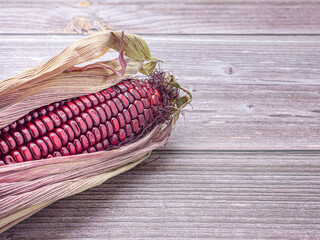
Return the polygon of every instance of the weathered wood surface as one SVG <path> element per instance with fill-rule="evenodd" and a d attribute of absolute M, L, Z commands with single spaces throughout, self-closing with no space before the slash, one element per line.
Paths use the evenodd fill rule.
<path fill-rule="evenodd" d="M 154 56 L 171 62 L 161 67 L 168 70 L 174 70 L 174 74 L 179 78 L 181 83 L 191 89 L 194 95 L 193 108 L 189 107 L 185 112 L 185 118 L 181 117 L 172 136 L 165 149 L 170 150 L 297 150 L 318 150 L 320 146 L 320 98 L 319 66 L 320 44 L 320 37 L 316 36 L 303 37 L 247 36 L 144 36 L 150 47 Z M 4 79 L 28 67 L 40 64 L 72 42 L 83 36 L 0 36 L 0 79 Z"/>
<path fill-rule="evenodd" d="M 319 215 L 320 213 L 319 192 L 320 171 L 319 152 L 295 152 L 291 153 L 275 152 L 222 152 L 218 153 L 208 152 L 188 153 L 180 152 L 157 152 L 144 164 L 126 173 L 116 177 L 97 187 L 69 198 L 61 200 L 2 234 L 3 239 L 11 240 L 22 239 L 235 239 L 239 240 L 244 239 L 320 239 Z"/>
<path fill-rule="evenodd" d="M 200 0 L 196 1 L 168 0 L 147 1 L 143 0 L 127 1 L 114 0 L 70 1 L 59 0 L 53 1 L 10 1 L 0 0 L 0 33 L 4 34 L 41 33 L 85 33 L 100 30 L 124 30 L 138 33 L 171 34 L 320 34 L 320 2 L 312 0 L 266 1 L 260 0 L 256 1 L 250 0 L 245 1 L 233 0 L 226 1 L 222 0 Z"/>

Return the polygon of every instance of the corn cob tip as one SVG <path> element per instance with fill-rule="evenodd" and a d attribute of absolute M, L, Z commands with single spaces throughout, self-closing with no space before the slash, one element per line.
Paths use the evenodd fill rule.
<path fill-rule="evenodd" d="M 173 125 L 175 123 L 179 116 L 183 108 L 188 105 L 192 101 L 193 97 L 190 91 L 182 87 L 178 84 L 176 79 L 173 74 L 165 72 L 160 68 L 156 69 L 147 77 L 147 81 L 153 86 L 161 92 L 162 97 L 163 107 L 160 112 L 161 118 L 160 116 L 157 123 L 162 123 L 166 121 L 170 121 L 174 117 Z M 180 91 L 181 89 L 186 95 L 181 96 Z"/>

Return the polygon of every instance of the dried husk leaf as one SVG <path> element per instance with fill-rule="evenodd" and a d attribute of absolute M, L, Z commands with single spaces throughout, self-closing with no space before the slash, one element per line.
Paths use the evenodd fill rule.
<path fill-rule="evenodd" d="M 36 108 L 57 101 L 98 91 L 116 84 L 120 81 L 140 71 L 147 74 L 154 69 L 157 60 L 151 57 L 149 50 L 145 42 L 138 35 L 124 34 L 121 42 L 121 33 L 107 31 L 92 35 L 71 45 L 44 64 L 27 70 L 5 81 L 0 84 L 0 128 L 16 120 Z M 149 156 L 152 150 L 163 146 L 168 139 L 181 110 L 191 99 L 189 98 L 180 103 L 175 111 L 174 116 L 169 122 L 155 126 L 151 131 L 140 139 L 134 142 L 110 151 L 101 151 L 93 153 L 44 159 L 11 165 L 7 165 L 0 168 L 0 232 L 4 231 L 48 205 L 62 198 L 73 195 L 100 184 L 109 178 L 131 169 Z M 119 58 L 111 61 L 98 62 L 79 68 L 74 65 L 95 59 L 103 54 L 111 48 L 120 51 Z"/>

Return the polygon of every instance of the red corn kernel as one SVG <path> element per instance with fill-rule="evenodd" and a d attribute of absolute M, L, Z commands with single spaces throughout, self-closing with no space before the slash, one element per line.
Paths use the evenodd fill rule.
<path fill-rule="evenodd" d="M 19 163 L 24 161 L 24 160 L 21 154 L 18 150 L 15 150 L 11 152 L 11 154 L 13 157 L 15 161 L 15 162 Z"/>
<path fill-rule="evenodd" d="M 27 161 L 31 161 L 33 159 L 32 154 L 29 149 L 29 148 L 25 146 L 21 146 L 19 149 L 20 152 L 23 157 L 24 160 Z"/>
<path fill-rule="evenodd" d="M 106 115 L 108 121 L 112 116 L 112 113 L 110 107 L 109 106 L 105 104 L 102 104 L 100 105 L 101 107 L 104 111 Z"/>
<path fill-rule="evenodd" d="M 85 111 L 87 112 L 85 113 L 88 113 L 92 120 L 94 126 L 98 126 L 100 123 L 100 118 L 97 112 L 93 109 L 89 109 Z"/>
<path fill-rule="evenodd" d="M 99 126 L 100 134 L 101 132 L 101 137 L 102 139 L 106 139 L 108 134 L 107 131 L 107 129 L 105 125 L 104 124 L 100 124 Z"/>
<path fill-rule="evenodd" d="M 87 153 L 92 153 L 98 151 L 94 148 L 96 147 L 90 147 L 87 151 L 89 152 Z"/>
<path fill-rule="evenodd" d="M 130 103 L 133 103 L 134 99 L 135 100 L 133 96 L 128 92 L 125 92 L 124 95 L 128 100 Z"/>
<path fill-rule="evenodd" d="M 97 99 L 99 103 L 103 103 L 105 101 L 105 97 L 99 92 L 95 93 L 94 95 Z"/>
<path fill-rule="evenodd" d="M 79 137 L 81 133 L 81 131 L 80 127 L 76 121 L 75 120 L 72 120 L 68 121 L 68 124 L 72 129 L 74 133 L 75 137 Z M 79 121 L 81 121 L 80 119 Z"/>
<path fill-rule="evenodd" d="M 84 104 L 84 105 L 86 109 L 87 109 L 92 107 L 92 103 L 91 102 L 87 97 L 83 96 L 78 99 Z"/>
<path fill-rule="evenodd" d="M 129 88 L 133 88 L 134 86 L 128 81 L 125 80 L 121 82 Z"/>
<path fill-rule="evenodd" d="M 126 133 L 124 129 L 120 129 L 118 133 L 119 140 L 120 142 L 124 141 L 126 137 Z"/>
<path fill-rule="evenodd" d="M 10 149 L 13 150 L 15 149 L 17 145 L 14 139 L 11 135 L 7 134 L 6 133 L 3 137 L 3 138 L 6 142 Z"/>
<path fill-rule="evenodd" d="M 102 151 L 103 150 L 103 146 L 102 143 L 99 143 L 95 145 L 95 149 L 98 151 Z"/>
<path fill-rule="evenodd" d="M 119 113 L 120 112 L 122 111 L 124 107 L 121 101 L 117 98 L 116 98 L 114 99 L 113 100 L 113 101 L 116 105 L 118 109 Z"/>
<path fill-rule="evenodd" d="M 60 151 L 60 152 L 62 156 L 69 156 L 70 154 L 69 150 L 65 147 L 62 147 Z"/>
<path fill-rule="evenodd" d="M 89 145 L 92 146 L 96 143 L 95 137 L 93 133 L 91 131 L 87 131 L 86 136 L 87 137 L 89 141 Z"/>
<path fill-rule="evenodd" d="M 142 132 L 142 127 L 139 127 L 135 133 L 138 135 Z"/>
<path fill-rule="evenodd" d="M 129 89 L 122 83 L 118 83 L 120 84 L 117 84 L 117 86 L 120 90 L 121 92 L 125 92 Z"/>
<path fill-rule="evenodd" d="M 46 110 L 49 112 L 51 112 L 55 109 L 53 105 L 48 105 L 47 107 L 46 105 Z"/>
<path fill-rule="evenodd" d="M 41 151 L 39 147 L 38 148 L 37 144 L 30 142 L 32 143 L 30 143 L 27 145 L 29 148 L 32 154 L 34 160 L 35 158 L 36 160 L 41 158 Z"/>
<path fill-rule="evenodd" d="M 118 98 L 122 103 L 125 109 L 126 108 L 129 106 L 129 100 L 124 96 L 126 95 L 120 94 L 116 96 L 118 97 Z"/>
<path fill-rule="evenodd" d="M 43 122 L 41 120 L 37 119 L 36 118 L 33 122 L 37 127 L 41 136 L 47 133 L 47 129 Z"/>
<path fill-rule="evenodd" d="M 97 113 L 98 113 L 99 117 L 101 123 L 105 123 L 107 119 L 107 117 L 103 109 L 99 106 L 98 106 L 94 108 Z"/>
<path fill-rule="evenodd" d="M 59 117 L 62 123 L 68 122 L 67 121 L 68 119 L 66 114 L 65 113 L 65 112 L 60 109 L 56 109 L 55 112 Z"/>
<path fill-rule="evenodd" d="M 55 127 L 59 127 L 61 125 L 61 121 L 57 114 L 56 114 L 53 112 L 49 112 L 48 115 L 51 119 Z"/>
<path fill-rule="evenodd" d="M 131 116 L 131 119 L 135 119 L 137 116 L 138 115 L 136 107 L 132 104 L 130 104 L 128 108 Z"/>
<path fill-rule="evenodd" d="M 48 136 L 43 136 L 42 139 L 46 144 L 47 147 L 49 152 L 53 152 L 54 148 L 54 146 L 52 142 Z"/>
<path fill-rule="evenodd" d="M 56 151 L 54 152 L 53 153 L 53 157 L 59 157 L 63 155 L 60 153 L 61 152 Z"/>
<path fill-rule="evenodd" d="M 149 82 L 148 84 L 147 82 L 147 86 L 146 86 L 153 95 L 154 93 L 154 89 Z"/>
<path fill-rule="evenodd" d="M 133 132 L 135 133 L 139 127 L 139 123 L 137 119 L 135 119 L 131 121 L 131 124 Z"/>
<path fill-rule="evenodd" d="M 139 93 L 136 89 L 130 89 L 129 91 L 133 96 L 136 100 L 140 100 L 141 99 L 141 95 Z"/>
<path fill-rule="evenodd" d="M 81 113 L 80 116 L 85 122 L 87 126 L 87 128 L 88 130 L 92 128 L 93 127 L 93 123 L 91 117 L 86 113 Z"/>
<path fill-rule="evenodd" d="M 61 128 L 56 128 L 54 131 L 59 137 L 62 143 L 62 145 L 66 145 L 68 142 L 68 136 L 66 132 Z"/>
<path fill-rule="evenodd" d="M 103 90 L 100 92 L 105 98 L 105 100 L 107 100 L 111 99 L 111 95 L 105 90 Z"/>
<path fill-rule="evenodd" d="M 82 145 L 79 139 L 75 139 L 73 142 L 74 145 L 76 149 L 76 151 L 78 154 L 82 153 L 83 149 Z"/>
<path fill-rule="evenodd" d="M 106 140 L 102 141 L 103 148 L 106 149 L 109 147 L 109 143 L 108 139 L 104 139 Z"/>
<path fill-rule="evenodd" d="M 55 150 L 60 150 L 62 146 L 62 144 L 61 140 L 57 134 L 53 132 L 49 133 L 48 136 L 49 138 L 52 142 Z"/>
<path fill-rule="evenodd" d="M 113 128 L 112 124 L 108 121 L 107 123 L 106 121 L 105 127 L 106 125 L 108 136 L 109 137 L 111 137 L 113 134 Z"/>
<path fill-rule="evenodd" d="M 9 132 L 10 128 L 11 127 L 7 126 L 1 129 L 3 133 L 5 133 Z"/>
<path fill-rule="evenodd" d="M 91 102 L 93 105 L 94 106 L 98 105 L 99 101 L 98 100 L 94 95 L 90 94 L 88 95 L 87 96 L 87 97 Z"/>
<path fill-rule="evenodd" d="M 17 126 L 17 122 L 13 122 L 13 123 L 9 125 L 10 129 L 15 129 Z"/>
<path fill-rule="evenodd" d="M 39 116 L 38 112 L 37 111 L 33 111 L 31 113 L 30 111 L 30 115 L 33 117 L 31 118 L 38 118 Z"/>
<path fill-rule="evenodd" d="M 47 114 L 47 112 L 46 108 L 42 107 L 40 107 L 38 111 L 39 115 L 41 115 L 42 116 Z"/>
<path fill-rule="evenodd" d="M 75 155 L 77 153 L 75 145 L 73 143 L 69 142 L 67 145 L 67 148 L 70 154 L 71 155 Z"/>
<path fill-rule="evenodd" d="M 18 146 L 22 145 L 23 143 L 24 145 L 24 139 L 22 135 L 19 131 L 14 131 L 12 134 L 12 135 L 14 138 Z"/>
<path fill-rule="evenodd" d="M 125 120 L 124 116 L 120 113 L 117 115 L 117 119 L 119 123 L 120 128 L 123 128 L 125 124 Z"/>
<path fill-rule="evenodd" d="M 49 151 L 47 146 L 45 142 L 41 139 L 36 139 L 35 142 L 38 146 L 40 149 L 42 157 L 46 157 L 48 155 Z"/>
<path fill-rule="evenodd" d="M 60 103 L 58 102 L 56 102 L 52 104 L 55 110 L 56 109 L 60 106 Z"/>
<path fill-rule="evenodd" d="M 80 99 L 76 99 L 72 101 L 77 105 L 78 109 L 79 107 L 80 112 L 82 112 L 86 110 L 86 108 L 82 101 L 78 100 Z"/>
<path fill-rule="evenodd" d="M 79 139 L 81 143 L 83 150 L 87 149 L 89 146 L 89 142 L 88 138 L 84 135 L 81 135 Z"/>
<path fill-rule="evenodd" d="M 142 127 L 143 127 L 146 122 L 144 115 L 140 114 L 141 115 L 138 115 L 137 119 L 139 123 L 139 126 Z"/>
<path fill-rule="evenodd" d="M 112 114 L 112 116 L 116 116 L 118 113 L 118 109 L 113 101 L 109 100 L 106 102 L 109 107 L 110 107 Z"/>
<path fill-rule="evenodd" d="M 21 119 L 17 120 L 17 122 L 19 125 L 23 125 L 25 123 L 25 119 L 23 118 L 19 118 Z M 0 131 L 0 133 L 1 133 L 1 132 Z"/>
<path fill-rule="evenodd" d="M 131 117 L 130 112 L 126 109 L 125 108 L 122 112 L 122 114 L 124 117 L 126 123 L 129 123 L 131 121 Z"/>
<path fill-rule="evenodd" d="M 67 118 L 68 119 L 72 119 L 73 117 L 72 111 L 66 106 L 61 106 L 61 110 L 66 114 Z"/>
<path fill-rule="evenodd" d="M 8 155 L 4 157 L 3 160 L 6 165 L 13 164 L 15 164 L 16 163 L 14 159 L 11 155 Z"/>
<path fill-rule="evenodd" d="M 110 139 L 110 144 L 114 146 L 118 145 L 118 136 L 115 134 L 113 134 Z"/>
<path fill-rule="evenodd" d="M 75 137 L 75 134 L 71 127 L 67 124 L 64 124 L 60 127 L 67 133 L 68 139 L 69 141 L 73 141 Z"/>
<path fill-rule="evenodd" d="M 119 124 L 118 120 L 115 118 L 111 118 L 111 120 L 110 120 L 112 124 L 114 132 L 118 132 L 120 127 Z"/>
<path fill-rule="evenodd" d="M 28 129 L 27 128 L 22 126 L 19 130 L 23 136 L 25 141 L 25 143 L 30 142 L 32 139 L 32 137 Z"/>
<path fill-rule="evenodd" d="M 137 110 L 138 114 L 139 114 L 143 113 L 144 107 L 141 101 L 135 100 L 133 104 L 134 104 Z"/>
<path fill-rule="evenodd" d="M 24 120 L 27 122 L 30 122 L 32 120 L 32 116 L 29 114 L 28 114 L 24 116 Z"/>
<path fill-rule="evenodd" d="M 100 142 L 101 138 L 102 138 L 101 133 L 97 127 L 93 127 L 92 130 L 93 135 L 94 133 L 95 139 L 95 140 L 97 143 Z"/>
<path fill-rule="evenodd" d="M 116 92 L 111 88 L 109 88 L 105 90 L 110 94 L 112 98 L 116 96 Z"/>
<path fill-rule="evenodd" d="M 74 116 L 78 116 L 80 114 L 80 110 L 75 103 L 71 102 L 67 102 L 69 103 L 66 103 L 66 107 L 67 105 L 71 111 L 73 115 Z"/>
<path fill-rule="evenodd" d="M 75 118 L 75 120 L 79 127 L 81 131 L 81 133 L 85 133 L 87 130 L 88 129 L 87 126 L 86 122 L 84 121 L 82 117 L 79 116 Z"/>
<path fill-rule="evenodd" d="M 38 138 L 40 134 L 38 128 L 34 125 L 36 124 L 30 123 L 29 124 L 28 122 L 27 127 L 29 130 L 33 139 L 34 139 Z"/>
<path fill-rule="evenodd" d="M 46 116 L 41 116 L 40 119 L 44 124 L 46 128 L 47 132 L 49 132 L 53 130 L 54 130 L 54 124 L 50 117 Z"/>
<path fill-rule="evenodd" d="M 145 91 L 142 86 L 139 86 L 135 87 L 135 88 L 143 99 L 144 98 L 147 96 Z"/>
<path fill-rule="evenodd" d="M 124 128 L 126 133 L 126 136 L 129 137 L 131 136 L 132 132 L 132 128 L 130 124 L 126 124 Z"/>
<path fill-rule="evenodd" d="M 151 102 L 152 105 L 159 105 L 160 103 L 159 97 L 155 95 L 152 95 Z"/>
<path fill-rule="evenodd" d="M 141 101 L 143 104 L 144 108 L 149 108 L 151 104 L 150 105 L 150 101 L 146 98 L 142 98 Z"/>

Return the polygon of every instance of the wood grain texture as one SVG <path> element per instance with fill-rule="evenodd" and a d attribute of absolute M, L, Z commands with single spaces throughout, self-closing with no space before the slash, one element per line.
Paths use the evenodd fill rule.
<path fill-rule="evenodd" d="M 151 49 L 154 57 L 172 61 L 162 67 L 167 70 L 172 70 L 182 84 L 194 93 L 193 110 L 190 106 L 185 112 L 185 117 L 181 117 L 165 149 L 170 150 L 300 150 L 308 149 L 317 150 L 320 146 L 319 130 L 320 110 L 319 58 L 320 52 L 320 37 L 316 36 L 308 37 L 234 36 L 144 36 Z M 81 36 L 60 36 L 0 36 L 0 79 L 4 79 L 24 69 L 41 63 Z M 117 56 L 112 53 L 109 57 Z"/>
<path fill-rule="evenodd" d="M 320 239 L 320 226 L 319 222 L 320 206 L 319 200 L 320 192 L 319 184 L 320 176 L 319 152 L 273 152 L 221 152 L 217 153 L 211 152 L 186 153 L 180 152 L 155 152 L 148 162 L 97 187 L 69 198 L 59 201 L 34 215 L 1 235 L 2 239 L 12 240 L 21 239 L 240 239 Z"/>
<path fill-rule="evenodd" d="M 0 33 L 21 34 L 26 33 L 30 34 L 65 33 L 85 33 L 108 29 L 115 30 L 122 30 L 140 33 L 171 34 L 320 34 L 320 1 L 305 0 L 301 1 L 296 0 L 282 1 L 257 1 L 249 0 L 245 1 L 233 0 L 226 1 L 220 0 L 213 0 L 183 1 L 179 0 L 151 1 L 142 0 L 128 1 L 104 1 L 100 0 L 84 1 L 67 1 L 61 0 L 53 1 L 7 1 L 1 0 L 0 17 Z"/>

